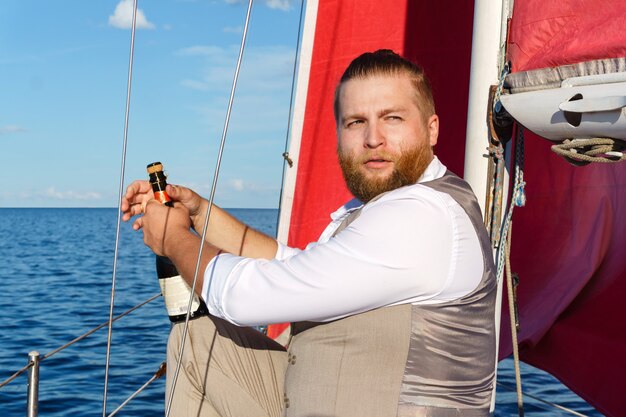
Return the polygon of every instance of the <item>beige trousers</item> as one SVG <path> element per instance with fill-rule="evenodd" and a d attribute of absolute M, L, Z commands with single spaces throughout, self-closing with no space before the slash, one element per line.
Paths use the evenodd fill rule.
<path fill-rule="evenodd" d="M 198 318 L 190 321 L 184 349 L 181 367 L 175 386 L 170 416 L 175 417 L 278 417 L 282 415 L 284 396 L 283 391 L 284 377 L 287 364 L 287 353 L 281 345 L 253 329 L 235 326 L 223 320 L 211 316 Z M 177 323 L 172 327 L 167 350 L 167 367 L 166 402 L 172 387 L 185 323 Z"/>

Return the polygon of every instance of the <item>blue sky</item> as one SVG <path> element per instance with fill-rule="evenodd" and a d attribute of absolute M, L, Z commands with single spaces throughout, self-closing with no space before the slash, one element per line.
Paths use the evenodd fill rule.
<path fill-rule="evenodd" d="M 116 207 L 122 151 L 127 75 L 130 41 L 129 14 L 133 0 L 3 0 L 0 12 L 0 155 L 3 177 L 0 193 L 0 207 Z M 170 182 L 187 185 L 208 197 L 248 2 L 232 0 L 139 0 L 140 18 L 136 38 L 126 166 L 126 182 L 146 178 L 145 165 L 158 160 L 164 163 Z M 248 39 L 233 109 L 215 202 L 225 207 L 278 207 L 291 84 L 300 12 L 300 1 L 257 0 L 254 5 Z"/>

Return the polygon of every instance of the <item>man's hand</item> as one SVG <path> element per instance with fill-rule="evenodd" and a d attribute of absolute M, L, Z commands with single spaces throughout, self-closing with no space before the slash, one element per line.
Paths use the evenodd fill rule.
<path fill-rule="evenodd" d="M 180 186 L 168 185 L 166 191 L 172 199 L 181 203 L 185 206 L 189 213 L 193 227 L 198 233 L 202 233 L 202 228 L 204 224 L 206 213 L 208 205 L 208 201 L 190 189 L 185 187 Z"/>
<path fill-rule="evenodd" d="M 136 224 L 143 229 L 144 243 L 152 249 L 155 254 L 163 256 L 169 256 L 171 251 L 177 243 L 187 236 L 191 234 L 190 230 L 191 224 L 189 212 L 183 204 L 176 202 L 174 207 L 168 207 L 154 200 L 150 200 L 146 202 L 144 210 L 144 216 L 136 220 Z"/>
<path fill-rule="evenodd" d="M 242 256 L 254 258 L 272 259 L 275 255 L 277 250 L 277 243 L 275 239 L 255 230 L 250 228 L 217 206 L 213 205 L 206 238 L 206 242 L 227 252 Z M 208 201 L 187 187 L 168 185 L 166 191 L 175 203 L 175 208 L 182 206 L 187 210 L 188 222 L 198 234 L 202 234 L 203 228 L 208 207 Z M 151 207 L 154 200 L 154 195 L 149 181 L 134 181 L 128 187 L 126 193 L 122 200 L 122 219 L 127 222 L 133 217 L 144 213 L 149 201 Z M 163 242 L 158 243 L 150 237 L 150 243 L 146 242 L 155 252 L 163 247 Z M 143 217 L 139 217 L 134 221 L 132 226 L 135 231 L 144 227 Z M 149 231 L 155 234 L 155 239 L 159 236 L 167 238 L 172 232 L 165 233 L 155 231 Z M 195 237 L 189 230 L 189 225 L 185 231 Z"/>
<path fill-rule="evenodd" d="M 180 202 L 188 211 L 195 230 L 200 231 L 204 223 L 208 202 L 203 198 L 192 190 L 187 187 L 168 185 L 166 191 L 172 200 Z M 144 180 L 140 180 L 132 182 L 128 187 L 125 195 L 122 200 L 122 204 L 121 208 L 123 213 L 122 220 L 127 222 L 134 216 L 142 214 L 148 201 L 153 199 L 154 195 L 150 183 Z M 137 219 L 133 224 L 133 230 L 139 230 L 142 226 L 142 222 Z"/>

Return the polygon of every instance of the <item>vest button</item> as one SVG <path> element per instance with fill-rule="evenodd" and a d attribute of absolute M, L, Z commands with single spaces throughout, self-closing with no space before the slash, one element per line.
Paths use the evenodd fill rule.
<path fill-rule="evenodd" d="M 293 366 L 296 362 L 296 355 L 292 355 L 289 359 L 289 361 Z"/>
<path fill-rule="evenodd" d="M 290 402 L 289 398 L 285 397 L 284 400 L 285 408 L 289 408 L 290 404 Z"/>

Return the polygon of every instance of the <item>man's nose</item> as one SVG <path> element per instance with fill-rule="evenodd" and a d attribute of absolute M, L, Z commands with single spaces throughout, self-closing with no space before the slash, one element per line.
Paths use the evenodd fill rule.
<path fill-rule="evenodd" d="M 382 145 L 385 141 L 385 137 L 380 125 L 376 122 L 369 122 L 365 138 L 364 145 L 368 148 L 376 148 Z"/>

